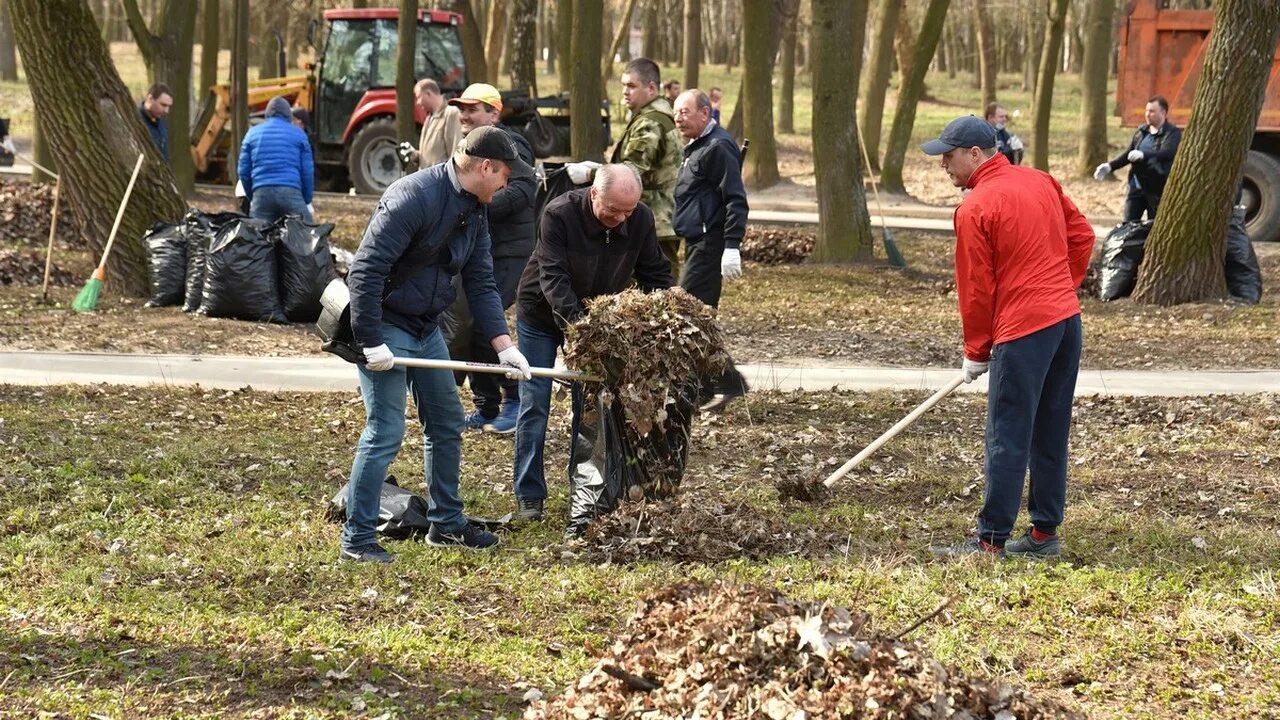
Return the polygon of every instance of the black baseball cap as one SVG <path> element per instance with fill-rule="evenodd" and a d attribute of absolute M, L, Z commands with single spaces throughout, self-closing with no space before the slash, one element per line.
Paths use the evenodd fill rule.
<path fill-rule="evenodd" d="M 994 128 L 983 119 L 972 115 L 957 118 L 946 125 L 939 137 L 920 146 L 924 153 L 931 156 L 941 155 L 956 148 L 968 148 L 975 147 L 987 149 L 996 147 L 997 141 Z"/>
<path fill-rule="evenodd" d="M 510 168 L 512 176 L 534 176 L 534 169 L 520 158 L 514 143 L 504 130 L 493 126 L 482 126 L 473 129 L 465 135 L 458 147 L 464 153 L 470 156 L 505 162 Z"/>

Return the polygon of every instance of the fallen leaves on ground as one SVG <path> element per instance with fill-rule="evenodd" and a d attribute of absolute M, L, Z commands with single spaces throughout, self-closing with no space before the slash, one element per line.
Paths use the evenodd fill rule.
<path fill-rule="evenodd" d="M 52 185 L 34 185 L 24 181 L 0 180 L 0 243 L 13 242 L 24 245 L 44 246 L 48 241 L 49 227 L 52 211 L 54 189 Z M 83 247 L 85 243 L 77 228 L 65 196 L 59 204 L 58 240 L 68 247 Z"/>
<path fill-rule="evenodd" d="M 804 262 L 812 251 L 816 240 L 813 230 L 750 225 L 741 244 L 742 259 L 766 265 L 787 264 L 796 264 Z"/>
<path fill-rule="evenodd" d="M 33 286 L 42 286 L 46 261 L 42 255 L 34 252 L 18 250 L 0 250 L 0 285 Z M 75 276 L 55 264 L 50 266 L 50 286 L 70 286 L 76 284 Z"/>

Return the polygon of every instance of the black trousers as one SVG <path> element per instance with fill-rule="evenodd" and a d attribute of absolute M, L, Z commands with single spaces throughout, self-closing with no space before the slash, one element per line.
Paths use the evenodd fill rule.
<path fill-rule="evenodd" d="M 679 283 L 682 288 L 712 308 L 718 308 L 722 287 L 721 261 L 725 245 L 723 237 L 717 234 L 708 234 L 696 239 L 685 241 L 685 258 L 681 270 Z M 741 395 L 747 392 L 747 383 L 730 358 L 723 373 L 717 378 L 702 378 L 703 394 L 708 395 L 719 393 Z"/>
<path fill-rule="evenodd" d="M 446 315 L 442 315 L 439 323 L 449 349 L 450 357 L 455 360 L 497 364 L 498 358 L 488 339 L 477 332 L 459 279 L 455 277 L 456 298 Z M 496 416 L 504 399 L 509 402 L 519 403 L 518 382 L 497 374 L 487 373 L 454 373 L 459 387 L 468 377 L 476 408 L 487 417 Z M 493 258 L 495 281 L 504 309 L 510 308 L 514 303 L 521 274 L 528 261 L 527 257 Z"/>
<path fill-rule="evenodd" d="M 1159 202 L 1161 198 L 1160 194 L 1147 191 L 1141 188 L 1130 187 L 1125 202 L 1123 222 L 1140 222 L 1145 211 L 1148 220 L 1154 220 Z"/>

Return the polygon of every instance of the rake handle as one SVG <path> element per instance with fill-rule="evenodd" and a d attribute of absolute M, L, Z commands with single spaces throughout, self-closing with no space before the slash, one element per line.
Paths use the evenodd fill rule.
<path fill-rule="evenodd" d="M 405 367 L 410 367 L 496 374 L 506 374 L 511 368 L 495 364 L 433 359 L 408 358 L 396 357 L 393 363 Z M 532 376 L 572 381 L 601 382 L 601 378 L 572 371 L 534 367 L 529 369 Z"/>
<path fill-rule="evenodd" d="M 42 297 L 43 301 L 47 302 L 51 271 L 51 261 L 54 242 L 56 234 L 58 218 L 60 197 L 60 179 L 55 182 L 53 193 L 53 201 L 47 252 L 43 278 L 42 293 Z"/>
<path fill-rule="evenodd" d="M 140 153 L 137 160 L 123 198 L 117 212 L 109 237 L 99 264 L 95 272 L 95 277 L 105 280 L 105 267 L 129 200 L 145 157 L 145 153 Z"/>
<path fill-rule="evenodd" d="M 961 374 L 937 391 L 901 420 L 825 479 L 823 484 L 829 488 L 869 456 L 917 420 L 922 415 L 964 383 L 964 375 Z"/>

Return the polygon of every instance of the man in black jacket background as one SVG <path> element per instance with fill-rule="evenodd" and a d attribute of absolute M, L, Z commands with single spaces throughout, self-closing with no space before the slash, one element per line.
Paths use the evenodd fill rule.
<path fill-rule="evenodd" d="M 517 307 L 517 340 L 522 353 L 539 367 L 552 367 L 564 339 L 563 328 L 586 314 L 585 300 L 623 291 L 634 282 L 645 292 L 672 287 L 671 264 L 658 242 L 653 213 L 640 200 L 642 186 L 638 173 L 626 164 L 609 164 L 597 169 L 592 187 L 567 192 L 548 203 L 541 220 L 541 233 L 532 257 L 521 276 Z M 543 504 L 547 493 L 543 461 L 552 385 L 550 378 L 534 378 L 520 383 L 520 408 L 515 441 L 514 487 L 520 518 L 541 521 Z"/>
<path fill-rule="evenodd" d="M 1128 222 L 1140 221 L 1145 211 L 1148 220 L 1153 220 L 1181 138 L 1181 130 L 1167 120 L 1169 105 L 1164 97 L 1157 95 L 1148 100 L 1145 111 L 1146 124 L 1136 131 L 1126 152 L 1107 163 L 1100 164 L 1095 170 L 1094 179 L 1101 180 L 1111 173 L 1127 165 L 1131 165 L 1123 221 Z"/>
<path fill-rule="evenodd" d="M 674 229 L 685 241 L 685 261 L 680 277 L 680 286 L 709 306 L 718 308 L 723 280 L 735 280 L 742 275 L 740 244 L 744 236 L 748 212 L 747 198 L 741 175 L 741 153 L 732 136 L 712 119 L 711 99 L 699 89 L 689 89 L 676 98 L 675 125 L 687 142 L 675 189 Z M 718 413 L 733 400 L 748 392 L 745 380 L 730 361 L 722 376 L 703 379 L 703 393 L 711 398 L 701 409 Z"/>

